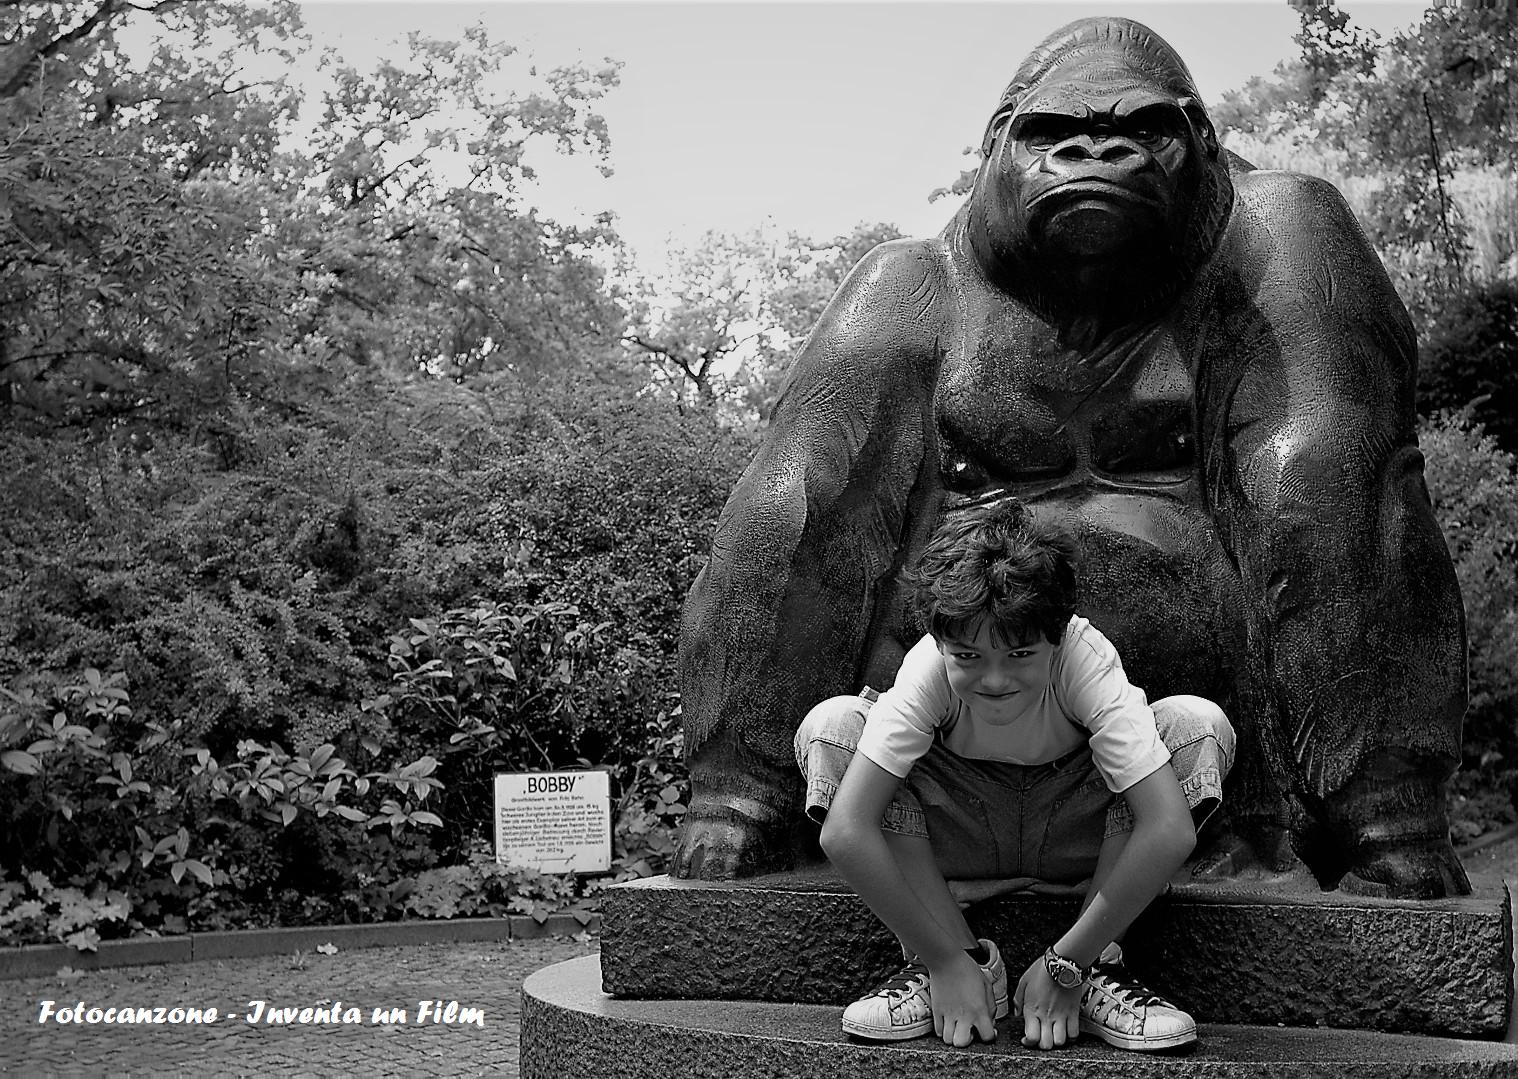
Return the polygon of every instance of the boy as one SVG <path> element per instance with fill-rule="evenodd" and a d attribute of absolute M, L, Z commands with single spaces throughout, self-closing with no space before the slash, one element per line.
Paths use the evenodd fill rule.
<path fill-rule="evenodd" d="M 1111 642 L 1075 612 L 1075 546 L 1069 536 L 1037 523 L 1021 502 L 1007 500 L 950 512 L 931 538 L 914 575 L 915 605 L 930 631 L 905 655 L 893 687 L 877 698 L 839 696 L 814 707 L 798 730 L 795 751 L 807 780 L 806 813 L 822 825 L 821 844 L 828 858 L 899 940 L 909 961 L 901 972 L 844 1011 L 843 1029 L 857 1036 L 890 1041 L 934 1033 L 955 1047 L 995 1038 L 994 1020 L 1008 1015 L 1007 971 L 994 943 L 974 937 L 945 879 L 1029 877 L 1062 883 L 1091 880 L 1077 921 L 1024 972 L 1011 999 L 1023 1018 L 1023 1044 L 1048 1050 L 1087 1032 L 1128 1050 L 1164 1049 L 1196 1040 L 1194 1020 L 1134 981 L 1122 965 L 1118 940 L 1194 849 L 1196 828 L 1217 806 L 1234 749 L 1233 730 L 1217 705 L 1198 697 L 1170 697 L 1150 704 L 1127 679 Z"/>

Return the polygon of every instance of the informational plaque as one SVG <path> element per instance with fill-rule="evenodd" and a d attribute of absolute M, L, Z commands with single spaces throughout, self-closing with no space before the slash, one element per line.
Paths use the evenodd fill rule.
<path fill-rule="evenodd" d="M 495 776 L 495 838 L 498 863 L 550 872 L 604 872 L 611 867 L 611 837 L 609 775 L 603 771 L 501 774 Z"/>

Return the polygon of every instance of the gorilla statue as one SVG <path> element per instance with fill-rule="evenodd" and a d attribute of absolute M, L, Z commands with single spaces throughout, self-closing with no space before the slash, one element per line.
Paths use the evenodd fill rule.
<path fill-rule="evenodd" d="M 1153 698 L 1189 692 L 1221 702 L 1241 737 L 1224 826 L 1205 837 L 1195 874 L 1285 878 L 1370 895 L 1428 898 L 1470 892 L 1448 837 L 1442 786 L 1457 765 L 1466 698 L 1464 612 L 1447 550 L 1431 510 L 1414 429 L 1415 338 L 1404 307 L 1338 191 L 1316 178 L 1255 168 L 1221 148 L 1184 63 L 1152 30 L 1123 18 L 1081 19 L 1052 35 L 1023 62 L 986 127 L 981 171 L 965 204 L 937 239 L 890 241 L 867 255 L 841 287 L 797 357 L 763 445 L 725 504 L 708 562 L 686 601 L 680 649 L 684 720 L 694 790 L 673 873 L 719 880 L 786 867 L 805 847 L 792 733 L 812 704 L 836 694 L 890 685 L 905 649 L 921 632 L 908 615 L 904 574 L 942 514 L 1011 495 L 1071 529 L 1082 546 L 1081 611 L 1116 643 L 1131 679 Z"/>

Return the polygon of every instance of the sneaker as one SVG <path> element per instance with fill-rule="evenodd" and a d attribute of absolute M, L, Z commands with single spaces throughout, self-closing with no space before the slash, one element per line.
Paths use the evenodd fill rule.
<path fill-rule="evenodd" d="M 872 992 L 849 1005 L 843 1013 L 842 1026 L 846 1033 L 868 1039 L 889 1041 L 910 1039 L 932 1033 L 934 1028 L 927 967 L 914 959 Z M 986 948 L 989 958 L 980 968 L 992 985 L 995 1004 L 994 1018 L 999 1020 L 1007 1016 L 1009 1009 L 1008 978 L 1004 962 L 995 944 L 982 938 L 979 943 Z"/>
<path fill-rule="evenodd" d="M 1197 1040 L 1196 1025 L 1191 1016 L 1160 997 L 1134 978 L 1123 964 L 1120 946 L 1114 943 L 1108 945 L 1091 969 L 1080 1006 L 1082 1032 L 1092 1034 L 1114 1046 L 1128 1050 L 1149 1051 L 1176 1047 Z"/>

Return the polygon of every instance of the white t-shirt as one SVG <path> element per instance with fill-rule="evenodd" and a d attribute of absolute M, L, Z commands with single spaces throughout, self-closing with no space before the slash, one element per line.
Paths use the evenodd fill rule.
<path fill-rule="evenodd" d="M 978 724 L 969 706 L 954 694 L 936 640 L 927 634 L 905 655 L 894 684 L 872 705 L 856 751 L 895 776 L 904 777 L 939 736 L 950 751 L 967 758 L 1035 765 L 1053 761 L 1089 742 L 1096 767 L 1111 791 L 1119 794 L 1170 760 L 1144 692 L 1128 682 L 1115 647 L 1083 617 L 1073 616 L 1052 658 L 1050 684 L 1030 700 L 1023 714 L 1005 725 Z"/>

